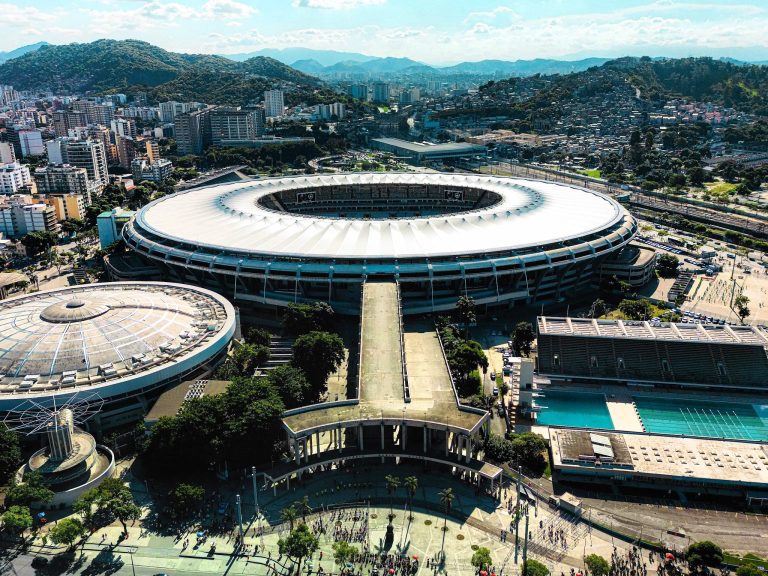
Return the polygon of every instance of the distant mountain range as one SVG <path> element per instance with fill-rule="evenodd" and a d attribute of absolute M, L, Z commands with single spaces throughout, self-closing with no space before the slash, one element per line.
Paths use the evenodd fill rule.
<path fill-rule="evenodd" d="M 35 51 L 43 46 L 47 46 L 48 43 L 44 41 L 32 44 L 23 46 L 7 52 L 0 52 L 0 63 L 4 62 L 8 60 L 22 56 L 27 53 Z"/>
<path fill-rule="evenodd" d="M 280 82 L 290 82 L 308 89 L 321 85 L 318 79 L 271 58 L 260 56 L 237 62 L 224 57 L 206 54 L 183 54 L 171 52 L 142 41 L 132 40 L 99 40 L 91 43 L 60 45 L 45 45 L 0 64 L 0 84 L 9 84 L 20 90 L 35 90 L 50 89 L 58 93 L 129 91 L 146 90 L 160 99 L 196 100 L 226 104 L 240 104 L 252 101 L 256 95 Z"/>

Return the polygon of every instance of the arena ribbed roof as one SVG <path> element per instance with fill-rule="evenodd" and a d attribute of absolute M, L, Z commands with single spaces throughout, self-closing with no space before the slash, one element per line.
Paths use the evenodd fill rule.
<path fill-rule="evenodd" d="M 624 218 L 626 211 L 617 202 L 597 192 L 550 182 L 468 174 L 406 173 L 353 173 L 328 175 L 313 175 L 259 180 L 192 189 L 159 199 L 143 208 L 136 216 L 137 227 L 168 240 L 215 250 L 265 254 L 278 257 L 349 259 L 436 257 L 458 255 L 485 254 L 538 246 L 584 237 L 612 226 Z M 500 195 L 499 201 L 482 208 L 436 216 L 371 219 L 316 216 L 266 208 L 259 200 L 276 193 L 323 187 L 384 187 L 388 185 L 443 186 L 446 190 L 477 189 Z"/>
<path fill-rule="evenodd" d="M 201 364 L 209 358 L 211 345 L 219 348 L 219 341 L 228 342 L 234 330 L 234 308 L 222 297 L 202 288 L 159 282 L 119 282 L 80 286 L 30 294 L 0 302 L 0 397 L 5 394 L 28 396 L 40 393 L 62 392 L 144 376 L 151 382 L 159 383 L 162 379 L 155 371 L 161 370 L 164 378 L 178 369 L 188 369 L 183 362 L 190 357 L 198 357 Z"/>

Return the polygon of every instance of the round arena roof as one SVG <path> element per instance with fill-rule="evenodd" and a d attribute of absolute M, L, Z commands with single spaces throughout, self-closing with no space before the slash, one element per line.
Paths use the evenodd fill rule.
<path fill-rule="evenodd" d="M 587 236 L 614 226 L 626 217 L 626 211 L 617 202 L 597 192 L 550 182 L 465 174 L 407 173 L 356 173 L 352 174 L 317 175 L 258 180 L 193 189 L 160 199 L 143 208 L 136 216 L 135 228 L 157 238 L 216 251 L 255 253 L 287 258 L 352 259 L 441 257 L 502 252 L 533 246 L 542 246 Z M 364 191 L 368 200 L 374 195 L 378 199 L 387 198 L 385 212 L 397 210 L 397 200 L 407 194 L 408 186 L 438 193 L 441 212 L 453 201 L 460 199 L 461 209 L 444 214 L 378 217 L 350 216 L 350 197 L 354 200 L 356 191 Z M 345 209 L 333 213 L 336 190 L 343 190 L 347 197 Z M 327 197 L 303 194 L 301 190 L 327 191 Z M 294 203 L 288 208 L 278 200 L 287 196 Z M 325 211 L 320 215 L 312 206 Z M 465 198 L 477 199 L 474 205 Z"/>
<path fill-rule="evenodd" d="M 85 389 L 98 393 L 104 398 L 158 385 L 205 362 L 227 345 L 234 332 L 235 316 L 233 307 L 226 299 L 205 289 L 161 282 L 118 282 L 80 286 L 31 294 L 0 302 L 0 404 L 11 396 L 27 398 L 71 393 Z"/>

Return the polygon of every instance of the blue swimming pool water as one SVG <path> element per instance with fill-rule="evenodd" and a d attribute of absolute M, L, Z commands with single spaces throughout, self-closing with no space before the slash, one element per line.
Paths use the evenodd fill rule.
<path fill-rule="evenodd" d="M 542 425 L 584 427 L 603 429 L 615 429 L 607 407 L 604 394 L 572 392 L 550 390 L 543 392 L 544 397 L 536 399 L 536 405 L 543 407 L 538 415 L 538 423 Z"/>
<path fill-rule="evenodd" d="M 757 440 L 768 440 L 768 405 L 756 405 L 737 403 L 715 402 L 687 399 L 642 397 L 638 396 L 633 398 L 642 422 L 648 432 Z"/>

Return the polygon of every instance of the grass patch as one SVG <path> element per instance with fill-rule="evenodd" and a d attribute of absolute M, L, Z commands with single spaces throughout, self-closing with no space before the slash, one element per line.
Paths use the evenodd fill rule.
<path fill-rule="evenodd" d="M 579 173 L 585 176 L 593 178 L 601 178 L 601 171 L 598 169 L 585 169 L 587 170 L 583 170 L 579 171 Z"/>
<path fill-rule="evenodd" d="M 714 195 L 720 196 L 724 195 L 728 195 L 739 185 L 725 182 L 717 182 L 707 186 L 707 190 L 709 194 Z"/>
<path fill-rule="evenodd" d="M 768 567 L 768 559 L 762 558 L 754 554 L 750 553 L 745 554 L 743 557 L 732 553 L 724 552 L 723 555 L 723 559 L 724 563 L 738 566 L 746 564 L 761 565 L 759 566 Z"/>

